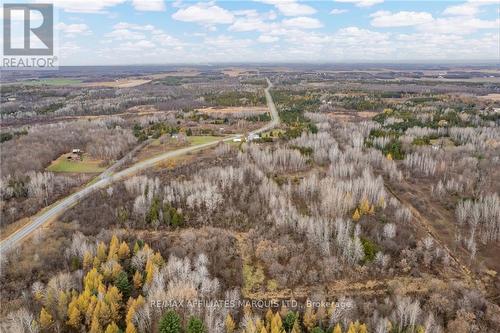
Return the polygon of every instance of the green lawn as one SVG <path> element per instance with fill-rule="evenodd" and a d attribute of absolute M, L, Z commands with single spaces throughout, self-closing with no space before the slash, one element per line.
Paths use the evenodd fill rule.
<path fill-rule="evenodd" d="M 221 140 L 222 138 L 223 137 L 215 136 L 188 136 L 187 138 L 191 145 L 197 145 L 211 142 Z"/>
<path fill-rule="evenodd" d="M 69 160 L 63 155 L 56 160 L 52 162 L 50 166 L 46 168 L 49 171 L 56 172 L 79 173 L 99 173 L 105 170 L 105 167 L 99 166 L 101 162 L 100 161 L 92 160 L 87 159 L 84 157 L 83 161 L 77 161 Z"/>

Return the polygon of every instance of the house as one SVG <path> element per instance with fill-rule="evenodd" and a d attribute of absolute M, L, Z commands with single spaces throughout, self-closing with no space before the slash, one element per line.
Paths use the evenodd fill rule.
<path fill-rule="evenodd" d="M 260 135 L 258 134 L 253 133 L 249 135 L 247 141 L 251 141 L 255 140 L 260 139 Z"/>
<path fill-rule="evenodd" d="M 80 149 L 72 149 L 72 151 L 70 153 L 66 154 L 66 158 L 69 160 L 82 160 L 83 151 Z"/>

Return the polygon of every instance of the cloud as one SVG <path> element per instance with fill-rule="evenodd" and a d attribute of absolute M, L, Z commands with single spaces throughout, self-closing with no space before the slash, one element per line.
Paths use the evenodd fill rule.
<path fill-rule="evenodd" d="M 137 10 L 140 11 L 165 11 L 165 4 L 164 0 L 132 0 L 133 7 Z"/>
<path fill-rule="evenodd" d="M 431 22 L 422 25 L 417 27 L 417 29 L 424 32 L 442 34 L 470 34 L 482 29 L 496 29 L 497 31 L 500 24 L 500 20 L 498 19 L 493 21 L 478 19 L 479 18 L 458 16 L 456 17 L 440 18 L 436 19 Z"/>
<path fill-rule="evenodd" d="M 134 31 L 127 29 L 114 29 L 112 32 L 105 34 L 105 37 L 108 38 L 115 40 L 142 40 L 146 38 L 146 36 L 142 33 L 135 31 Z"/>
<path fill-rule="evenodd" d="M 231 36 L 227 35 L 220 35 L 216 37 L 209 37 L 205 38 L 204 43 L 205 45 L 223 49 L 229 49 L 240 50 L 243 48 L 251 46 L 253 44 L 252 40 L 248 39 L 236 39 Z"/>
<path fill-rule="evenodd" d="M 244 11 L 239 11 L 233 12 L 237 17 L 234 22 L 229 28 L 230 31 L 240 32 L 255 31 L 267 31 L 271 29 L 271 23 L 264 21 L 269 20 L 274 20 L 276 17 L 275 13 L 273 12 L 262 14 L 254 10 L 248 10 Z"/>
<path fill-rule="evenodd" d="M 51 3 L 67 12 L 84 13 L 102 13 L 106 9 L 123 3 L 127 0 L 52 0 Z M 41 2 L 45 3 L 48 1 L 42 0 L 36 2 Z"/>
<path fill-rule="evenodd" d="M 373 18 L 371 21 L 371 25 L 375 27 L 395 27 L 414 26 L 434 21 L 431 13 L 423 12 L 403 11 L 397 12 L 381 11 L 377 11 L 369 16 Z"/>
<path fill-rule="evenodd" d="M 474 16 L 479 13 L 480 9 L 479 7 L 494 4 L 498 5 L 498 0 L 470 0 L 465 3 L 460 4 L 447 7 L 443 12 L 444 15 L 455 16 Z"/>
<path fill-rule="evenodd" d="M 296 18 L 287 19 L 283 20 L 283 25 L 286 27 L 304 29 L 315 29 L 323 27 L 322 23 L 318 20 L 314 18 L 306 17 L 294 17 Z"/>
<path fill-rule="evenodd" d="M 74 37 L 72 36 L 81 35 L 90 35 L 91 31 L 87 25 L 82 23 L 83 24 L 66 24 L 62 22 L 61 22 L 56 25 L 55 24 L 55 28 L 61 31 L 67 36 Z"/>
<path fill-rule="evenodd" d="M 121 50 L 131 51 L 135 52 L 144 50 L 145 49 L 150 49 L 156 47 L 156 45 L 152 42 L 148 40 L 139 40 L 141 41 L 133 42 L 127 42 L 120 44 L 118 48 Z"/>
<path fill-rule="evenodd" d="M 154 26 L 150 25 L 151 24 L 144 25 L 140 25 L 131 23 L 123 22 L 119 22 L 113 26 L 113 29 L 126 29 L 144 31 L 150 31 L 154 30 Z"/>
<path fill-rule="evenodd" d="M 346 3 L 350 3 L 354 4 L 358 7 L 370 7 L 376 4 L 379 4 L 384 2 L 384 0 L 334 0 L 337 2 Z"/>
<path fill-rule="evenodd" d="M 228 24 L 233 23 L 234 19 L 234 15 L 229 11 L 218 6 L 214 5 L 210 3 L 200 3 L 193 5 L 186 8 L 180 9 L 172 15 L 172 18 L 179 21 L 196 23 L 208 25 L 217 24 Z"/>
<path fill-rule="evenodd" d="M 258 42 L 263 43 L 273 43 L 278 41 L 279 39 L 278 37 L 274 36 L 264 35 L 260 35 L 257 40 Z"/>
<path fill-rule="evenodd" d="M 345 9 L 340 9 L 334 8 L 336 9 L 332 9 L 330 12 L 331 15 L 337 15 L 341 14 L 346 13 L 349 11 Z"/>
<path fill-rule="evenodd" d="M 158 43 L 160 45 L 169 47 L 173 47 L 177 49 L 181 49 L 184 45 L 181 41 L 174 37 L 167 34 L 167 33 L 160 29 L 155 29 L 152 33 L 151 41 Z"/>
<path fill-rule="evenodd" d="M 461 16 L 473 16 L 477 14 L 479 10 L 477 6 L 471 3 L 465 3 L 463 4 L 447 7 L 443 12 L 444 15 Z"/>
<path fill-rule="evenodd" d="M 317 12 L 314 8 L 308 5 L 298 3 L 296 0 L 261 0 L 261 2 L 275 6 L 283 15 L 288 16 L 296 16 L 311 15 Z"/>

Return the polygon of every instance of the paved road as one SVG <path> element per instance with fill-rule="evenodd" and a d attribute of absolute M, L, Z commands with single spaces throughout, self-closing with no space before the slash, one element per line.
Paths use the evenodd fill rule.
<path fill-rule="evenodd" d="M 268 108 L 269 108 L 270 113 L 271 117 L 271 121 L 265 126 L 254 131 L 249 133 L 249 136 L 262 133 L 267 131 L 277 126 L 280 122 L 280 120 L 279 115 L 269 90 L 274 86 L 268 78 L 266 78 L 268 85 L 268 86 L 265 90 L 265 94 Z"/>
<path fill-rule="evenodd" d="M 236 138 L 242 138 L 241 133 L 227 138 L 211 142 L 179 149 L 174 151 L 164 153 L 153 158 L 139 162 L 119 172 L 112 174 L 116 164 L 109 169 L 105 171 L 98 177 L 98 181 L 89 185 L 54 204 L 44 212 L 32 219 L 32 221 L 18 230 L 0 243 L 0 255 L 20 243 L 20 241 L 53 218 L 61 214 L 91 193 L 104 188 L 115 182 L 123 179 L 141 171 L 151 167 L 160 162 L 171 158 L 181 156 L 194 151 L 216 145 L 220 142 L 224 142 L 231 141 Z M 251 133 L 256 134 L 269 130 L 279 124 L 279 116 L 269 91 L 273 84 L 267 78 L 268 86 L 265 90 L 265 93 L 272 120 L 269 124 Z"/>

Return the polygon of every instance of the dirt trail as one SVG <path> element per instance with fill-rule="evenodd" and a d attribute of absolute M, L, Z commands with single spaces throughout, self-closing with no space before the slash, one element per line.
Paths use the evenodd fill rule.
<path fill-rule="evenodd" d="M 317 291 L 321 293 L 328 299 L 337 298 L 340 296 L 351 296 L 355 295 L 372 296 L 385 295 L 394 291 L 400 294 L 407 295 L 412 295 L 425 294 L 433 290 L 445 290 L 455 283 L 461 283 L 468 286 L 463 280 L 455 279 L 440 279 L 433 277 L 418 277 L 398 276 L 398 277 L 376 280 L 355 281 L 345 280 L 338 280 L 323 286 L 301 286 L 291 289 L 284 289 L 272 292 L 254 292 L 245 294 L 245 298 L 259 300 L 274 300 L 289 299 L 304 300 L 310 296 L 312 292 Z"/>
<path fill-rule="evenodd" d="M 410 210 L 413 216 L 420 224 L 424 229 L 430 237 L 432 237 L 439 246 L 446 251 L 450 258 L 455 262 L 457 266 L 460 270 L 464 278 L 469 282 L 476 280 L 473 274 L 466 265 L 462 262 L 460 258 L 453 253 L 450 249 L 441 239 L 437 234 L 434 229 L 431 223 L 423 216 L 420 213 L 413 205 L 396 194 L 389 185 L 385 184 L 386 189 L 404 206 Z"/>

